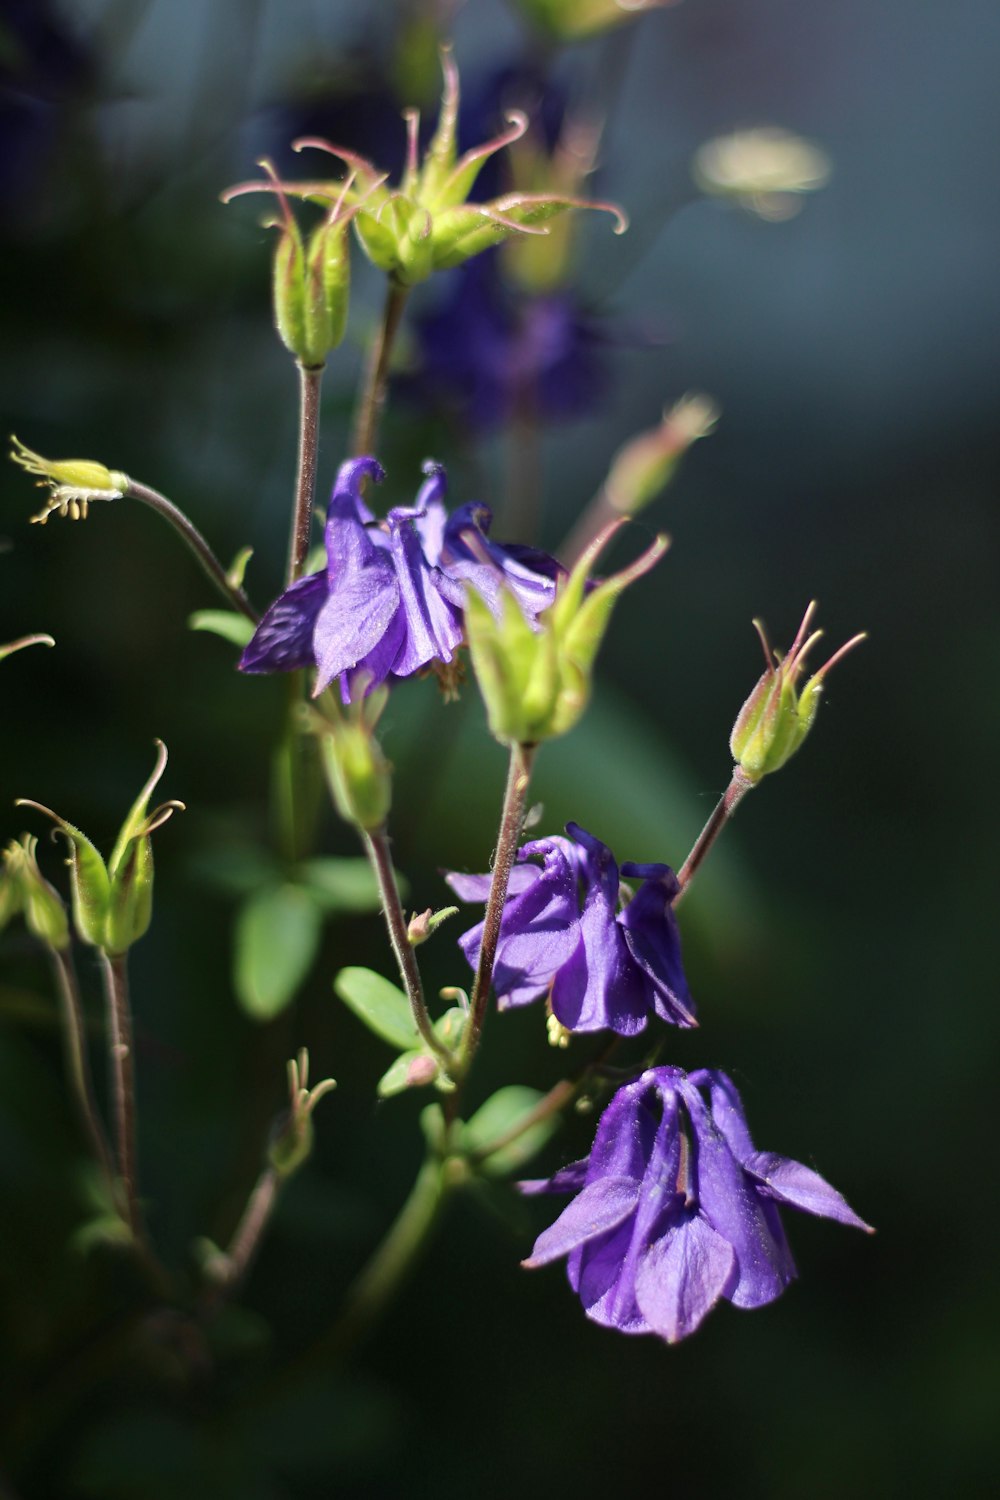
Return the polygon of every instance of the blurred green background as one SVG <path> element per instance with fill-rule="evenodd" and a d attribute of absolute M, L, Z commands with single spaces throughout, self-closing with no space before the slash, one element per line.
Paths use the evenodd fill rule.
<path fill-rule="evenodd" d="M 133 956 L 144 1188 L 154 1235 L 172 1264 L 190 1264 L 193 1239 L 231 1233 L 283 1092 L 283 1063 L 303 1042 L 340 1087 L 319 1111 L 316 1156 L 289 1187 L 235 1317 L 204 1350 L 166 1314 L 132 1347 L 138 1292 L 115 1253 L 79 1244 L 90 1209 L 83 1147 L 65 1093 L 48 970 L 21 927 L 0 938 L 1 1472 L 24 1499 L 434 1494 L 603 1495 L 610 1485 L 764 1497 L 990 1494 L 997 1466 L 996 1084 L 995 813 L 998 516 L 1000 12 L 975 0 L 688 0 L 547 57 L 517 11 L 495 0 L 448 7 L 292 0 L 6 0 L 0 11 L 4 427 L 46 454 L 96 457 L 160 488 L 192 515 L 225 559 L 252 543 L 248 588 L 261 604 L 280 587 L 295 450 L 295 373 L 268 326 L 269 238 L 255 202 L 222 208 L 216 195 L 294 133 L 302 100 L 345 98 L 339 119 L 427 76 L 413 38 L 428 16 L 453 34 L 465 89 L 530 56 L 577 96 L 598 90 L 610 113 L 596 192 L 624 203 L 634 226 L 620 241 L 600 221 L 583 226 L 577 285 L 610 327 L 608 393 L 598 412 L 543 433 L 539 538 L 554 548 L 598 485 L 617 446 L 687 390 L 709 391 L 724 414 L 642 525 L 671 530 L 672 554 L 622 605 L 603 656 L 598 699 L 575 737 L 541 756 L 536 790 L 549 828 L 572 816 L 628 859 L 679 862 L 728 779 L 727 731 L 759 668 L 754 613 L 786 644 L 814 594 L 833 645 L 863 627 L 872 638 L 836 675 L 808 750 L 746 804 L 685 908 L 683 924 L 701 1031 L 670 1039 L 669 1061 L 726 1067 L 740 1083 L 758 1144 L 814 1163 L 880 1231 L 873 1241 L 786 1214 L 802 1278 L 775 1306 L 750 1316 L 724 1306 L 681 1348 L 619 1337 L 587 1324 L 561 1273 L 519 1270 L 547 1205 L 504 1209 L 459 1198 L 401 1302 L 347 1368 L 288 1363 L 334 1316 L 345 1285 L 404 1197 L 420 1160 L 417 1099 L 374 1102 L 385 1051 L 330 994 L 330 976 L 345 962 L 390 969 L 376 916 L 330 921 L 312 978 L 291 1011 L 263 1026 L 239 1011 L 231 977 L 236 892 L 268 838 L 267 787 L 284 686 L 236 676 L 230 647 L 184 624 L 216 599 L 171 534 L 139 505 L 95 506 L 86 525 L 28 526 L 36 495 L 13 467 L 0 477 L 0 641 L 44 629 L 58 642 L 0 665 L 0 838 L 32 828 L 15 795 L 51 804 L 107 848 L 163 737 L 172 755 L 162 790 L 189 808 L 157 837 L 157 920 Z M 391 700 L 384 742 L 399 771 L 394 848 L 417 908 L 445 900 L 439 867 L 487 867 L 503 769 L 472 697 L 445 709 L 431 683 L 411 682 Z M 765 122 L 820 142 L 834 163 L 831 183 L 782 224 L 695 195 L 688 164 L 706 137 Z M 382 446 L 388 504 L 408 503 L 427 453 L 448 462 L 454 497 L 502 504 L 513 462 L 509 435 L 480 436 L 394 396 Z M 358 263 L 349 337 L 326 377 L 319 493 L 344 455 L 352 391 L 381 290 Z M 491 1018 L 475 1093 L 515 1081 L 547 1087 L 566 1060 L 544 1048 L 538 1014 Z M 446 933 L 426 950 L 430 989 L 465 979 Z M 549 1146 L 542 1168 L 583 1154 L 594 1121 L 574 1121 Z M 348 831 L 326 820 L 316 833 L 319 852 L 354 854 Z M 98 1040 L 97 976 L 86 953 L 80 969 Z"/>

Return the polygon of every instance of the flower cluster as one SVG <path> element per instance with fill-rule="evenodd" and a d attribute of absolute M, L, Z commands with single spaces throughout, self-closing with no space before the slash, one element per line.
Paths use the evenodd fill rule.
<path fill-rule="evenodd" d="M 523 1006 L 547 995 L 552 1015 L 566 1030 L 587 1032 L 608 1029 L 625 1036 L 643 1030 L 651 1013 L 680 1026 L 694 1026 L 694 1007 L 682 966 L 679 935 L 671 903 L 679 888 L 674 872 L 664 864 L 624 864 L 621 873 L 644 883 L 619 911 L 622 889 L 618 868 L 610 849 L 575 823 L 566 827 L 567 838 L 550 837 L 525 844 L 518 853 L 503 914 L 493 984 L 501 1008 Z M 446 879 L 463 901 L 486 900 L 491 876 L 452 873 Z M 460 937 L 460 947 L 474 968 L 478 962 L 483 927 L 481 923 Z"/>
<path fill-rule="evenodd" d="M 672 1343 L 692 1333 L 721 1298 L 740 1308 L 756 1308 L 776 1299 L 797 1274 L 776 1206 L 780 1203 L 871 1232 L 836 1190 L 808 1166 L 779 1155 L 755 1150 L 737 1089 L 725 1073 L 705 1069 L 688 1075 L 675 1067 L 656 1067 L 620 1089 L 602 1115 L 589 1158 L 562 1169 L 548 1180 L 520 1184 L 526 1193 L 576 1191 L 573 1201 L 538 1239 L 525 1266 L 536 1268 L 566 1255 L 568 1277 L 590 1319 L 626 1333 L 654 1333 Z"/>
<path fill-rule="evenodd" d="M 473 585 L 491 610 L 499 612 L 502 589 L 512 593 L 530 622 L 553 602 L 560 569 L 552 558 L 530 548 L 497 544 L 487 536 L 492 515 L 486 506 L 465 504 L 449 516 L 442 501 L 447 482 L 443 467 L 429 462 L 424 467 L 426 478 L 412 508 L 396 507 L 379 523 L 361 498 L 364 481 L 381 482 L 384 471 L 373 457 L 360 457 L 341 465 L 329 504 L 325 529 L 326 567 L 291 584 L 268 609 L 239 661 L 242 672 L 261 673 L 316 667 L 315 696 L 338 678 L 345 703 L 360 690 L 368 691 L 389 678 L 405 678 L 433 664 L 449 665 L 464 637 L 463 614 L 467 586 Z"/>

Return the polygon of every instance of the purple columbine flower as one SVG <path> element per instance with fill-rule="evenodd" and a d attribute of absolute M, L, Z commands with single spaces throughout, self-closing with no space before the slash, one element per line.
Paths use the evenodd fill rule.
<path fill-rule="evenodd" d="M 569 1281 L 591 1320 L 627 1333 L 653 1333 L 673 1343 L 691 1334 L 722 1297 L 742 1308 L 755 1308 L 775 1300 L 797 1274 L 776 1207 L 781 1203 L 871 1232 L 836 1190 L 808 1166 L 778 1155 L 755 1150 L 737 1090 L 726 1074 L 709 1069 L 691 1073 L 667 1066 L 652 1069 L 618 1091 L 601 1117 L 590 1156 L 555 1173 L 551 1179 L 520 1184 L 527 1193 L 577 1191 L 577 1196 L 538 1239 L 525 1266 L 534 1268 L 566 1255 Z"/>
<path fill-rule="evenodd" d="M 366 692 L 390 677 L 405 678 L 434 663 L 450 663 L 463 639 L 464 584 L 472 582 L 493 610 L 500 611 L 501 585 L 512 591 L 530 621 L 553 602 L 559 567 L 552 558 L 531 549 L 494 543 L 487 534 L 492 515 L 486 506 L 464 505 L 449 516 L 442 501 L 447 482 L 443 468 L 430 462 L 423 467 L 427 477 L 412 508 L 392 508 L 384 522 L 377 521 L 362 500 L 361 487 L 366 477 L 380 483 L 384 472 L 374 457 L 359 457 L 342 465 L 329 503 L 325 532 L 327 567 L 292 583 L 268 609 L 240 659 L 239 669 L 252 674 L 316 667 L 315 696 L 339 677 L 344 701 L 351 701 L 352 683 L 364 676 Z"/>
<path fill-rule="evenodd" d="M 624 1035 L 642 1031 L 651 1012 L 674 1025 L 695 1026 L 693 1003 L 682 967 L 679 934 L 671 903 L 679 888 L 674 872 L 664 864 L 624 864 L 621 873 L 645 882 L 619 911 L 620 871 L 609 848 L 572 822 L 565 827 L 569 838 L 553 837 L 522 845 L 512 872 L 500 932 L 493 982 L 501 1009 L 528 1004 L 547 994 L 555 1020 L 571 1031 L 613 1030 Z M 462 900 L 485 901 L 492 877 L 450 873 L 446 879 Z M 458 940 L 466 957 L 475 968 L 482 937 L 481 922 Z"/>
<path fill-rule="evenodd" d="M 597 319 L 588 315 L 568 289 L 530 296 L 505 282 L 496 251 L 478 256 L 451 273 L 446 295 L 416 322 L 417 369 L 400 378 L 402 389 L 421 404 L 449 407 L 482 432 L 506 423 L 527 405 L 548 421 L 570 420 L 596 410 L 607 388 L 605 347 L 612 341 L 602 333 Z"/>

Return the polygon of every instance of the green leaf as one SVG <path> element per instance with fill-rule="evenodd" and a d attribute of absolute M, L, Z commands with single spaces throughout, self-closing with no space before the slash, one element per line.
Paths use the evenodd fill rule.
<path fill-rule="evenodd" d="M 191 614 L 188 619 L 188 625 L 191 629 L 215 634 L 232 644 L 241 648 L 245 647 L 253 635 L 256 627 L 247 617 L 234 611 L 218 610 L 200 610 Z"/>
<path fill-rule="evenodd" d="M 287 1007 L 314 961 L 320 937 L 321 915 L 317 904 L 309 894 L 296 886 L 285 884 L 268 888 L 253 896 L 242 906 L 236 922 L 234 984 L 241 1007 L 256 1020 L 269 1020 Z"/>
<path fill-rule="evenodd" d="M 366 858 L 341 858 L 330 857 L 307 860 L 295 868 L 295 878 L 309 890 L 326 912 L 333 913 L 364 913 L 377 910 L 380 903 L 377 881 Z"/>
<path fill-rule="evenodd" d="M 536 1090 L 523 1086 L 514 1085 L 501 1088 L 487 1100 L 466 1124 L 462 1133 L 462 1144 L 469 1152 L 480 1150 L 504 1134 L 528 1114 L 545 1095 Z M 558 1116 L 551 1116 L 530 1127 L 509 1144 L 486 1159 L 479 1170 L 489 1176 L 503 1176 L 520 1169 L 546 1144 L 558 1126 Z"/>
<path fill-rule="evenodd" d="M 349 967 L 340 971 L 334 981 L 334 991 L 368 1028 L 392 1046 L 405 1051 L 413 1049 L 419 1042 L 419 1034 L 415 1026 L 407 997 L 392 983 L 373 971 L 360 967 Z"/>

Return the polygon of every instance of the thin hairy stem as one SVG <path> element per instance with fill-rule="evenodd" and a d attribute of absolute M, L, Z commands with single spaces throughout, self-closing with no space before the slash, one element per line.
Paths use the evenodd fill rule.
<path fill-rule="evenodd" d="M 352 437 L 351 452 L 354 457 L 372 455 L 376 446 L 380 421 L 386 398 L 389 369 L 393 347 L 408 295 L 408 289 L 390 279 L 382 319 L 370 350 L 358 399 Z"/>
<path fill-rule="evenodd" d="M 85 1026 L 76 975 L 69 950 L 49 949 L 61 1006 L 67 1070 L 79 1115 L 94 1154 L 111 1185 L 115 1183 L 116 1172 L 111 1150 L 96 1104 L 85 1038 Z"/>
<path fill-rule="evenodd" d="M 362 831 L 363 843 L 377 881 L 388 934 L 406 994 L 409 1000 L 414 1023 L 427 1046 L 449 1072 L 452 1065 L 451 1053 L 435 1034 L 427 1008 L 415 952 L 408 936 L 407 925 L 393 865 L 388 837 L 383 830 L 375 832 Z"/>
<path fill-rule="evenodd" d="M 733 771 L 731 782 L 707 822 L 678 873 L 679 890 L 673 901 L 675 907 L 682 899 L 695 875 L 718 837 L 733 815 L 740 802 L 754 784 L 746 775 L 740 767 L 736 766 Z"/>
<path fill-rule="evenodd" d="M 579 1096 L 593 1076 L 601 1071 L 605 1063 L 622 1041 L 622 1037 L 614 1036 L 605 1042 L 597 1054 L 574 1074 L 557 1082 L 533 1107 L 493 1140 L 469 1153 L 469 1164 L 476 1167 L 517 1140 L 534 1127 L 564 1109 Z"/>
<path fill-rule="evenodd" d="M 211 1310 L 224 1298 L 233 1294 L 248 1273 L 276 1205 L 282 1180 L 280 1175 L 271 1165 L 263 1169 L 252 1191 L 223 1258 L 220 1270 L 206 1299 L 206 1307 Z"/>
<path fill-rule="evenodd" d="M 205 573 L 232 607 L 256 625 L 259 621 L 259 617 L 240 586 L 234 584 L 204 537 L 182 511 L 161 493 L 142 483 L 130 478 L 123 495 L 146 504 L 169 522 L 196 558 Z"/>
<path fill-rule="evenodd" d="M 115 1144 L 118 1174 L 123 1188 L 127 1221 L 136 1241 L 146 1243 L 138 1193 L 137 1172 L 135 1085 L 131 1012 L 129 998 L 126 955 L 108 955 L 102 951 L 100 955 L 107 1010 L 109 1056 L 114 1106 Z"/>
<path fill-rule="evenodd" d="M 287 564 L 286 585 L 292 584 L 303 574 L 308 554 L 316 486 L 320 401 L 324 366 L 308 367 L 299 364 L 300 398 L 300 414 L 297 476 Z"/>
<path fill-rule="evenodd" d="M 462 1044 L 463 1061 L 467 1067 L 478 1047 L 486 1015 L 501 924 L 511 870 L 522 831 L 526 797 L 536 746 L 512 745 L 490 890 L 484 917 L 482 940 L 470 1003 L 470 1013 Z"/>

